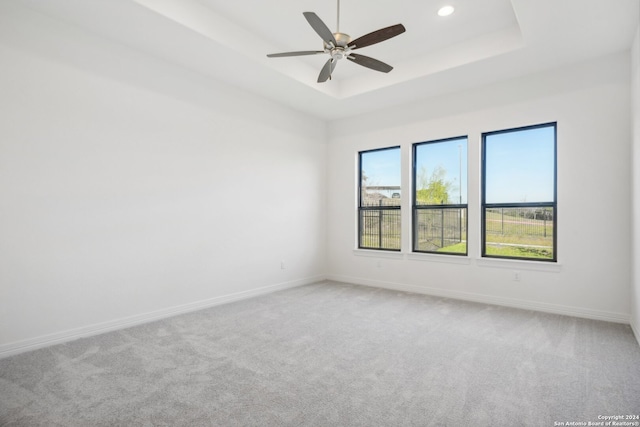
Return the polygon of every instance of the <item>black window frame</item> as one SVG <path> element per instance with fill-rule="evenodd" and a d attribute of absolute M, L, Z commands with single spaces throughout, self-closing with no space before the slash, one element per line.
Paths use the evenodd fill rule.
<path fill-rule="evenodd" d="M 468 135 L 446 138 L 435 140 L 420 142 L 412 144 L 412 213 L 412 252 L 443 255 L 468 256 L 469 247 L 468 236 L 468 193 L 467 196 L 467 203 L 432 205 L 417 205 L 417 185 L 416 181 L 417 169 L 417 148 L 423 145 L 440 143 L 464 139 L 467 145 L 467 175 L 468 173 Z M 454 210 L 456 209 L 464 209 L 466 213 L 464 223 L 464 228 L 467 234 L 467 242 L 464 253 L 458 252 L 429 251 L 417 249 L 418 240 L 417 236 L 418 232 L 418 219 L 419 211 L 424 210 Z"/>
<path fill-rule="evenodd" d="M 549 122 L 540 124 L 525 126 L 482 133 L 481 142 L 481 256 L 484 258 L 490 258 L 539 262 L 556 263 L 558 258 L 557 234 L 557 219 L 558 215 L 557 202 L 557 122 Z M 547 202 L 492 203 L 486 203 L 486 140 L 488 136 L 499 134 L 530 130 L 546 127 L 553 127 L 553 135 L 554 139 L 553 144 L 554 155 L 553 176 L 554 180 L 553 191 L 553 201 Z M 486 253 L 487 242 L 486 239 L 486 213 L 488 209 L 500 209 L 503 208 L 549 208 L 553 209 L 552 221 L 553 237 L 552 235 L 553 253 L 553 258 L 548 258 L 520 257 L 504 256 Z"/>
<path fill-rule="evenodd" d="M 358 154 L 358 207 L 357 211 L 358 225 L 357 233 L 358 249 L 401 252 L 402 248 L 402 228 L 401 205 L 385 206 L 363 206 L 362 175 L 362 155 L 368 153 L 396 149 L 400 150 L 400 170 L 402 170 L 402 150 L 400 145 L 395 146 L 359 151 Z M 363 246 L 362 241 L 363 234 L 362 231 L 363 224 L 362 223 L 363 213 L 367 211 L 380 211 L 381 217 L 378 224 L 382 224 L 381 219 L 385 211 L 398 211 L 397 215 L 400 216 L 400 228 L 399 235 L 400 243 L 398 248 L 387 248 L 382 246 L 383 240 L 381 230 L 379 233 L 379 243 L 378 247 L 368 246 Z"/>

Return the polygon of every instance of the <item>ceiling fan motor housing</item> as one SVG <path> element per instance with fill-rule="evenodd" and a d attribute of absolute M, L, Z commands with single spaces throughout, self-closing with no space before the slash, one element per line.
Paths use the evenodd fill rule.
<path fill-rule="evenodd" d="M 333 34 L 337 44 L 335 47 L 328 43 L 324 42 L 324 47 L 326 52 L 330 53 L 331 57 L 335 59 L 341 59 L 347 57 L 351 49 L 347 45 L 351 42 L 351 38 L 348 34 L 337 32 Z"/>
<path fill-rule="evenodd" d="M 333 34 L 337 42 L 338 46 L 344 48 L 351 42 L 351 37 L 347 34 L 338 32 Z"/>

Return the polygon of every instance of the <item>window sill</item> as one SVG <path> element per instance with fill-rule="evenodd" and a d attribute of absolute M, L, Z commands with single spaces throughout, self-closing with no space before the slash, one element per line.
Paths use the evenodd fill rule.
<path fill-rule="evenodd" d="M 427 262 L 435 262 L 455 264 L 465 265 L 469 265 L 472 261 L 466 256 L 456 255 L 438 254 L 416 253 L 411 253 L 406 255 L 408 260 Z"/>
<path fill-rule="evenodd" d="M 562 270 L 562 266 L 557 263 L 534 261 L 518 260 L 483 258 L 476 259 L 476 264 L 481 267 L 503 268 L 517 270 L 525 270 L 549 272 L 559 272 Z"/>
<path fill-rule="evenodd" d="M 396 259 L 404 259 L 404 254 L 400 252 L 380 250 L 355 249 L 354 249 L 353 251 L 354 255 L 358 256 L 371 257 L 381 258 Z"/>
<path fill-rule="evenodd" d="M 406 259 L 411 261 L 428 262 L 434 262 L 463 265 L 470 265 L 472 262 L 472 258 L 465 256 L 449 255 L 445 254 L 409 253 L 405 253 L 392 251 L 380 250 L 354 249 L 353 254 L 357 256 L 379 258 L 402 260 Z M 475 259 L 475 264 L 480 267 L 489 268 L 499 268 L 515 270 L 524 270 L 559 273 L 562 269 L 562 265 L 556 263 L 533 261 L 485 258 Z"/>

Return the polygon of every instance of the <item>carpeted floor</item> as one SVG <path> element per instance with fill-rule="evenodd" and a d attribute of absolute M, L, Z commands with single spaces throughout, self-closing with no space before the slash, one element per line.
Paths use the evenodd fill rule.
<path fill-rule="evenodd" d="M 628 326 L 337 283 L 328 282 L 300 287 L 36 351 L 0 360 L 0 426 L 447 426 L 553 426 L 557 423 L 599 421 L 599 416 L 640 414 L 640 348 Z"/>

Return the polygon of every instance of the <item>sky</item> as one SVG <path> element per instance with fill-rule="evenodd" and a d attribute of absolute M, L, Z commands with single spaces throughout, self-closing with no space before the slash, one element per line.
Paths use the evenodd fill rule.
<path fill-rule="evenodd" d="M 508 132 L 486 134 L 486 203 L 550 202 L 554 200 L 555 135 L 553 126 L 549 126 Z M 450 200 L 467 204 L 467 137 L 459 138 L 416 145 L 416 170 L 420 173 L 421 167 L 425 168 L 427 177 L 431 176 L 436 167 L 442 167 L 446 172 L 445 180 L 451 182 Z M 368 185 L 385 186 L 401 186 L 401 159 L 400 148 L 391 149 L 365 152 L 362 156 L 362 168 L 368 178 Z"/>
<path fill-rule="evenodd" d="M 399 146 L 398 148 L 381 150 L 369 151 L 362 154 L 362 170 L 367 179 L 367 184 L 377 186 L 401 186 L 401 154 Z"/>
<path fill-rule="evenodd" d="M 420 187 L 420 177 L 424 169 L 424 177 L 428 180 L 438 168 L 446 172 L 443 178 L 444 181 L 450 184 L 449 199 L 452 204 L 458 203 L 467 204 L 467 137 L 437 142 L 420 144 L 416 146 L 415 156 L 416 168 L 416 186 Z"/>
<path fill-rule="evenodd" d="M 486 178 L 486 203 L 535 202 L 554 202 L 555 156 L 554 126 L 524 130 L 517 132 L 490 134 L 485 138 Z"/>
<path fill-rule="evenodd" d="M 462 198 L 461 203 L 467 203 L 467 137 L 433 143 L 429 143 L 417 145 L 416 152 L 416 169 L 419 173 L 424 167 L 426 178 L 430 177 L 434 170 L 439 166 L 446 171 L 445 180 L 451 182 L 450 200 L 455 204 Z M 378 186 L 400 186 L 401 180 L 401 171 L 400 148 L 384 150 L 366 152 L 362 157 L 362 168 L 368 178 L 368 184 Z M 458 185 L 461 180 L 463 185 Z M 459 167 L 462 161 L 462 169 Z"/>

